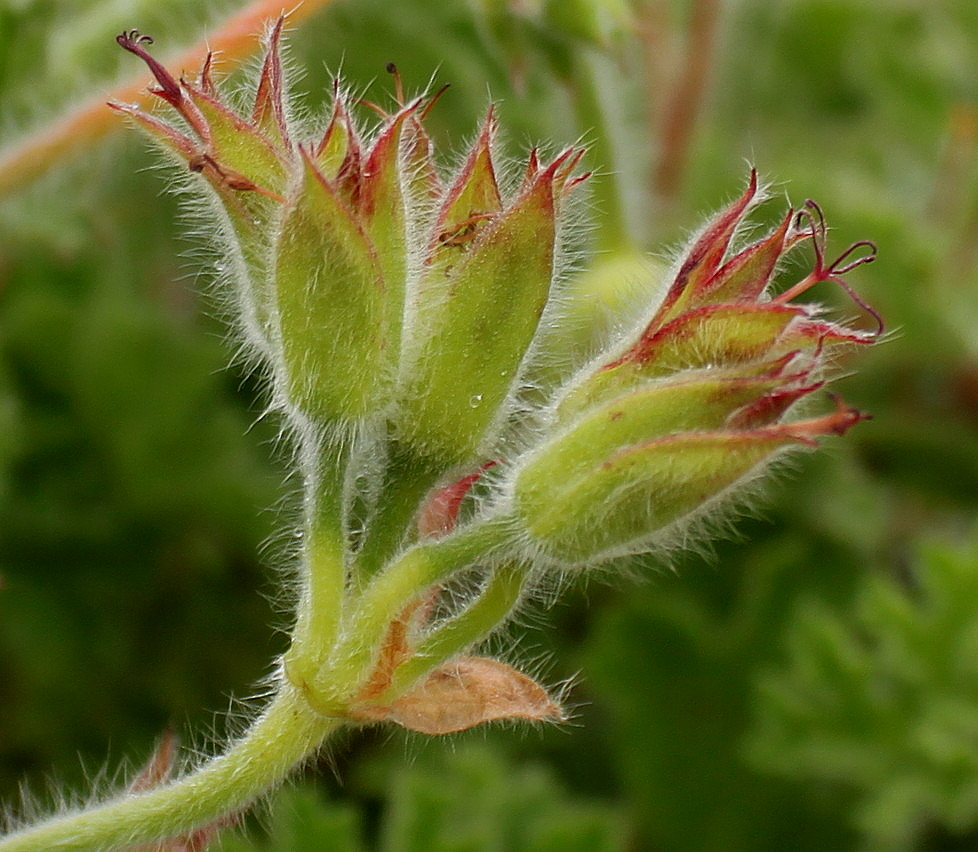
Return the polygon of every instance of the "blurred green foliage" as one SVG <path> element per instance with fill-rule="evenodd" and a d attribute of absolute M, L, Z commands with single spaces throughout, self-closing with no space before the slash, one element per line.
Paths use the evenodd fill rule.
<path fill-rule="evenodd" d="M 453 82 L 430 119 L 440 143 L 471 136 L 489 98 L 498 99 L 510 151 L 539 141 L 595 140 L 594 241 L 602 243 L 617 202 L 632 246 L 661 252 L 740 188 L 748 159 L 796 201 L 816 197 L 828 215 L 836 250 L 865 237 L 879 242 L 880 259 L 850 279 L 893 329 L 888 342 L 854 360 L 842 393 L 875 418 L 817 455 L 804 457 L 759 500 L 764 520 L 737 523 L 741 540 L 720 542 L 712 556 L 677 556 L 675 573 L 650 563 L 620 578 L 573 581 L 558 606 L 509 633 L 552 682 L 578 675 L 575 724 L 565 730 L 477 732 L 441 743 L 363 731 L 336 749 L 313 787 L 283 793 L 253 843 L 230 835 L 224 850 L 646 849 L 666 852 L 978 848 L 978 696 L 975 692 L 978 556 L 971 531 L 978 504 L 978 12 L 973 0 L 781 0 L 720 3 L 704 88 L 676 192 L 665 192 L 653 179 L 668 144 L 672 97 L 693 60 L 686 50 L 701 2 L 574 3 L 595 13 L 568 23 L 558 3 L 337 0 L 289 39 L 303 106 L 316 107 L 328 93 L 329 68 L 367 91 L 393 59 L 410 87 Z M 230 695 L 247 696 L 281 646 L 285 598 L 276 588 L 289 560 L 293 492 L 278 424 L 264 416 L 259 380 L 231 361 L 219 298 L 213 297 L 198 240 L 176 237 L 197 227 L 192 209 L 180 212 L 142 137 L 121 131 L 0 205 L 0 796 L 12 803 L 22 777 L 44 798 L 42 779 L 53 770 L 68 788 L 84 789 L 86 768 L 142 758 L 166 723 L 207 731 Z M 161 56 L 198 37 L 238 3 L 198 4 L 173 0 L 10 0 L 0 5 L 0 132 L 4 141 L 130 72 L 111 37 L 129 26 L 153 33 Z M 852 305 L 831 289 L 817 296 L 851 313 Z M 383 80 L 367 96 L 386 104 Z"/>
<path fill-rule="evenodd" d="M 950 547 L 945 543 L 929 543 L 903 576 L 865 575 L 852 605 L 838 612 L 803 598 L 797 605 L 798 614 L 787 633 L 788 665 L 762 678 L 757 725 L 749 744 L 756 764 L 789 777 L 843 782 L 859 791 L 853 814 L 876 850 L 913 849 L 932 825 L 944 825 L 957 834 L 973 829 L 978 813 L 978 713 L 978 621 L 974 613 L 978 595 L 978 540 L 973 536 L 966 546 Z"/>
<path fill-rule="evenodd" d="M 383 762 L 383 777 L 376 792 L 385 799 L 384 817 L 373 832 L 377 840 L 368 847 L 385 852 L 614 852 L 623 848 L 623 819 L 608 806 L 577 800 L 560 787 L 546 767 L 533 761 L 515 765 L 485 743 L 441 753 L 411 764 Z M 367 848 L 362 818 L 347 802 L 327 801 L 315 787 L 305 786 L 281 792 L 272 802 L 263 838 L 250 841 L 230 835 L 219 844 L 217 852 L 358 852 Z M 367 773 L 376 776 L 381 767 L 375 766 Z"/>

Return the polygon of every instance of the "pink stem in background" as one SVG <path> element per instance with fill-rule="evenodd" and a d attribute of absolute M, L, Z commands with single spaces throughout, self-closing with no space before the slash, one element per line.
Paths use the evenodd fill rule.
<path fill-rule="evenodd" d="M 102 95 L 95 96 L 64 116 L 32 133 L 9 149 L 0 152 L 0 197 L 12 194 L 52 167 L 65 155 L 94 142 L 115 128 L 124 126 L 105 104 L 106 100 L 135 102 L 145 107 L 153 101 L 147 87 L 152 81 L 146 74 L 142 75 Z M 219 52 L 226 58 L 240 61 L 261 47 L 259 36 L 267 21 L 277 18 L 285 11 L 283 0 L 257 0 L 227 19 L 215 32 L 165 64 L 171 68 L 196 69 L 202 65 L 210 51 Z M 333 0 L 305 0 L 288 12 L 287 23 L 294 26 L 329 4 Z"/>
<path fill-rule="evenodd" d="M 684 61 L 665 112 L 661 130 L 659 160 L 654 172 L 653 189 L 657 202 L 669 208 L 680 188 L 692 138 L 714 59 L 714 39 L 719 19 L 719 0 L 693 0 L 689 31 Z"/>

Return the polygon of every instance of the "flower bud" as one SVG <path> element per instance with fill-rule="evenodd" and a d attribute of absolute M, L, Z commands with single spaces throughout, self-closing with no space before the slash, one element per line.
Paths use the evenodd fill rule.
<path fill-rule="evenodd" d="M 284 115 L 281 62 L 277 50 L 284 20 L 280 19 L 268 34 L 266 56 L 251 116 L 240 115 L 219 97 L 211 76 L 212 57 L 209 53 L 194 85 L 182 77 L 178 82 L 145 48 L 153 39 L 134 30 L 118 35 L 117 43 L 145 61 L 158 83 L 151 91 L 177 111 L 186 126 L 182 129 L 130 104 L 110 103 L 110 107 L 129 115 L 169 151 L 187 163 L 189 170 L 204 177 L 221 204 L 223 221 L 229 226 L 228 239 L 231 259 L 236 267 L 236 295 L 240 308 L 239 322 L 250 343 L 266 356 L 271 352 L 274 334 L 272 323 L 273 308 L 269 292 L 267 263 L 280 206 L 294 168 L 294 153 Z"/>
<path fill-rule="evenodd" d="M 305 175 L 301 189 L 286 207 L 276 247 L 274 279 L 282 357 L 287 385 L 286 398 L 313 418 L 324 422 L 342 414 L 355 419 L 381 406 L 380 396 L 394 378 L 389 359 L 381 356 L 396 348 L 397 329 L 386 307 L 385 280 L 372 244 L 350 210 L 304 152 Z"/>
<path fill-rule="evenodd" d="M 470 458 L 478 449 L 491 425 L 497 420 L 550 297 L 556 266 L 559 209 L 564 195 L 583 178 L 570 176 L 584 152 L 568 148 L 547 165 L 540 165 L 532 154 L 526 178 L 515 198 L 505 205 L 500 197 L 490 150 L 495 121 L 491 112 L 459 178 L 447 191 L 431 238 L 416 296 L 414 324 L 403 371 L 402 409 L 398 426 L 399 436 L 425 454 L 441 459 L 447 466 Z"/>
<path fill-rule="evenodd" d="M 418 201 L 411 196 L 413 164 L 406 162 L 411 150 L 401 143 L 407 127 L 416 125 L 423 100 L 417 99 L 386 119 L 370 144 L 362 147 L 347 109 L 345 93 L 334 87 L 334 115 L 319 145 L 299 148 L 303 169 L 303 181 L 285 208 L 276 245 L 274 279 L 284 366 L 288 384 L 287 399 L 318 421 L 361 420 L 384 410 L 389 404 L 400 364 L 402 327 L 409 272 L 409 236 L 420 227 L 409 219 Z"/>
<path fill-rule="evenodd" d="M 335 85 L 332 120 L 318 143 L 307 144 L 295 139 L 287 121 L 278 44 L 282 26 L 281 18 L 271 31 L 251 115 L 240 115 L 219 96 L 210 78 L 210 56 L 195 83 L 175 79 L 143 47 L 150 40 L 134 31 L 120 35 L 118 43 L 147 62 L 159 85 L 152 91 L 178 111 L 187 128 L 176 127 L 132 106 L 113 105 L 130 115 L 210 183 L 232 228 L 228 236 L 232 256 L 240 259 L 238 285 L 242 323 L 252 343 L 270 360 L 277 393 L 285 408 L 321 424 L 353 423 L 378 414 L 389 406 L 401 355 L 401 335 L 411 252 L 410 235 L 422 240 L 418 196 L 432 189 L 423 182 L 431 173 L 429 143 L 420 121 L 424 102 L 419 98 L 386 116 L 372 140 L 362 144 L 351 117 L 346 93 Z"/>
<path fill-rule="evenodd" d="M 745 194 L 711 221 L 681 258 L 664 297 L 640 330 L 573 378 L 552 406 L 552 434 L 515 464 L 511 495 L 518 523 L 534 547 L 563 562 L 575 563 L 648 548 L 650 540 L 679 522 L 695 516 L 790 445 L 810 444 L 821 434 L 842 433 L 862 416 L 841 406 L 835 413 L 798 422 L 781 422 L 795 402 L 822 386 L 828 348 L 843 343 L 870 343 L 878 333 L 861 332 L 820 319 L 816 307 L 789 302 L 819 281 L 832 280 L 847 289 L 839 274 L 873 259 L 873 253 L 851 260 L 852 248 L 831 264 L 824 264 L 824 221 L 812 201 L 799 212 L 790 211 L 768 236 L 738 251 L 730 251 L 736 231 L 760 194 L 753 171 Z M 798 284 L 776 297 L 767 292 L 777 263 L 791 247 L 810 237 L 816 252 L 815 270 Z"/>
<path fill-rule="evenodd" d="M 829 433 L 842 434 L 863 417 L 858 412 L 840 406 L 836 413 L 809 420 L 745 429 L 676 429 L 663 434 L 661 421 L 645 440 L 635 441 L 636 429 L 616 430 L 599 444 L 586 440 L 602 434 L 601 426 L 612 427 L 616 416 L 640 424 L 645 420 L 660 420 L 650 412 L 654 400 L 636 394 L 601 412 L 603 421 L 594 415 L 574 430 L 546 445 L 520 470 L 515 483 L 514 507 L 530 541 L 551 558 L 571 564 L 649 550 L 656 535 L 701 513 L 736 484 L 790 445 L 813 444 L 816 436 Z M 700 401 L 706 414 L 711 408 L 704 396 Z M 676 405 L 685 394 L 678 394 L 670 405 Z"/>

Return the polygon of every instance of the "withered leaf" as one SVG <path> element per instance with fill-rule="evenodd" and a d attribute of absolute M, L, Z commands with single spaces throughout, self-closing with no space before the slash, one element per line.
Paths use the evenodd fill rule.
<path fill-rule="evenodd" d="M 497 660 L 479 657 L 460 657 L 449 661 L 436 668 L 422 681 L 409 690 L 391 705 L 362 707 L 356 714 L 358 718 L 370 721 L 391 721 L 415 732 L 437 735 L 463 731 L 485 722 L 502 719 L 549 720 L 561 721 L 564 717 L 561 709 L 540 685 L 523 673 Z"/>

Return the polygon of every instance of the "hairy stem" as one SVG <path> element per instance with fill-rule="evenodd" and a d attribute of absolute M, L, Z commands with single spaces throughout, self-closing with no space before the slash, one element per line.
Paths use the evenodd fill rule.
<path fill-rule="evenodd" d="M 296 689 L 284 682 L 280 691 L 247 733 L 224 754 L 205 764 L 196 771 L 166 786 L 120 797 L 94 808 L 58 817 L 0 840 L 0 852 L 105 852 L 178 835 L 245 807 L 281 782 L 295 766 L 316 752 L 329 734 L 342 724 L 342 720 L 326 718 L 314 712 Z"/>
<path fill-rule="evenodd" d="M 382 499 L 370 520 L 364 542 L 357 555 L 358 575 L 365 580 L 377 573 L 405 541 L 410 531 L 411 522 L 423 498 L 438 480 L 443 471 L 443 466 L 432 463 L 393 441 L 390 448 L 390 460 L 387 467 Z"/>
<path fill-rule="evenodd" d="M 303 451 L 306 501 L 303 537 L 302 588 L 291 646 L 286 656 L 286 664 L 290 677 L 310 682 L 326 661 L 336 640 L 346 595 L 346 537 L 343 490 L 349 451 L 341 445 L 342 441 L 331 442 L 309 439 Z"/>
<path fill-rule="evenodd" d="M 332 661 L 315 685 L 317 692 L 327 693 L 332 689 L 354 691 L 368 672 L 379 639 L 385 635 L 386 629 L 408 603 L 452 574 L 481 560 L 491 560 L 493 552 L 508 541 L 510 533 L 506 520 L 490 519 L 465 528 L 443 539 L 415 546 L 376 577 L 364 591 L 350 619 L 342 642 L 338 644 Z"/>

